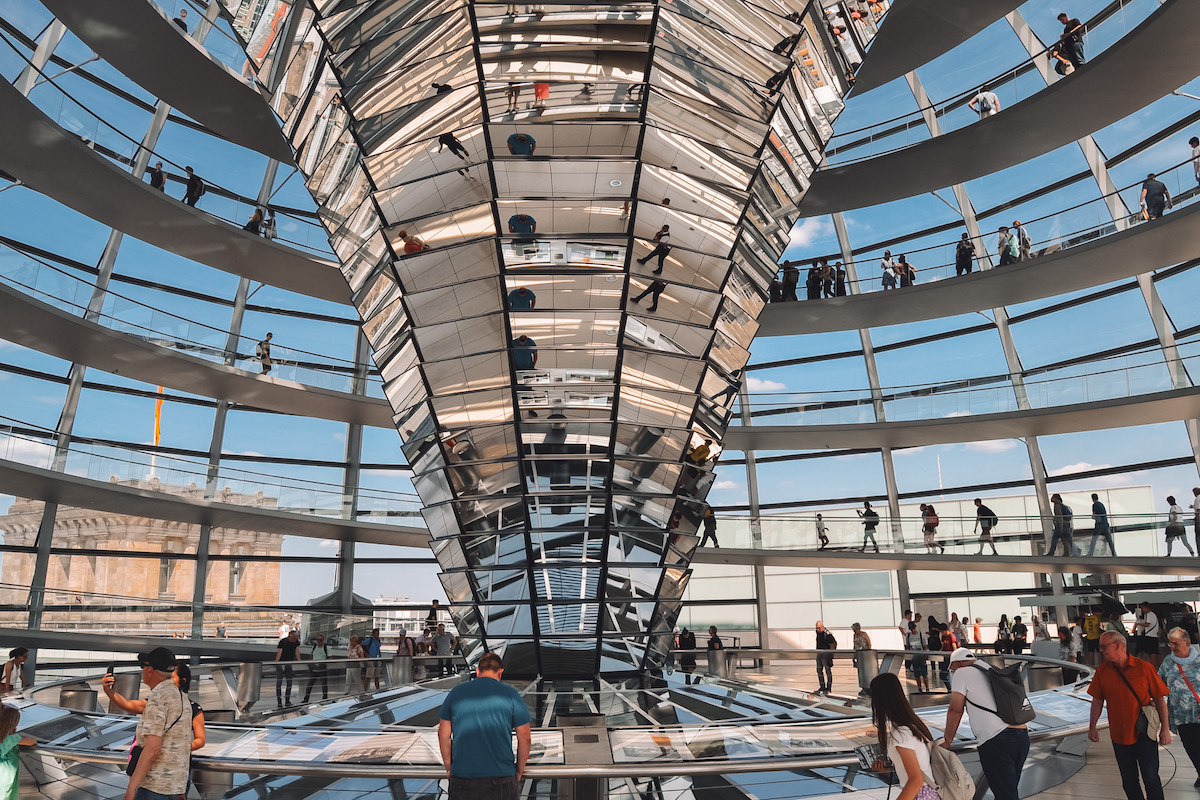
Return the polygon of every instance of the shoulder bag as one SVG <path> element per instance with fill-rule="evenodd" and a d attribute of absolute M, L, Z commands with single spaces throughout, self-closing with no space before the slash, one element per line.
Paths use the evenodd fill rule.
<path fill-rule="evenodd" d="M 1198 705 L 1200 705 L 1200 696 L 1186 675 L 1180 664 L 1176 661 L 1176 666 L 1182 678 L 1196 700 Z"/>
<path fill-rule="evenodd" d="M 1157 743 L 1161 727 L 1161 721 L 1157 708 L 1152 702 L 1148 704 L 1142 704 L 1139 696 L 1121 670 L 1114 666 L 1113 668 L 1135 698 L 1140 706 L 1140 711 L 1135 724 L 1135 732 L 1139 735 L 1144 735 Z"/>
<path fill-rule="evenodd" d="M 143 745 L 135 743 L 131 748 L 128 762 L 125 771 L 128 776 L 132 776 L 136 770 L 138 764 L 143 750 Z M 177 724 L 182 717 L 185 706 L 185 695 L 180 691 L 181 712 L 174 721 L 164 729 L 163 736 Z"/>

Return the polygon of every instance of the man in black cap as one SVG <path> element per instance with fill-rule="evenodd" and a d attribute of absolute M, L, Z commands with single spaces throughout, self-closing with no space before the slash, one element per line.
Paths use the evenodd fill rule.
<path fill-rule="evenodd" d="M 136 746 L 130 758 L 136 760 L 123 800 L 155 800 L 161 797 L 182 797 L 188 786 L 190 748 L 193 736 L 190 707 L 187 697 L 172 681 L 172 673 L 177 665 L 173 651 L 159 646 L 148 653 L 138 653 L 138 662 L 142 669 L 142 680 L 151 690 L 136 730 Z"/>

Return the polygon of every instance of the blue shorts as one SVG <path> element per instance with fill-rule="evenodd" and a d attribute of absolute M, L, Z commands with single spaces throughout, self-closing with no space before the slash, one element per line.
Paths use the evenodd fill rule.
<path fill-rule="evenodd" d="M 913 677 L 928 677 L 928 662 L 926 658 L 921 657 L 912 659 L 912 668 L 911 670 Z"/>

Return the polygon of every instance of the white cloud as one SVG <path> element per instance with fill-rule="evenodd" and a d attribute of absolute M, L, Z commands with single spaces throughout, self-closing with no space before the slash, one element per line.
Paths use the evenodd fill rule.
<path fill-rule="evenodd" d="M 760 379 L 755 377 L 747 377 L 747 388 L 753 392 L 772 392 L 787 391 L 787 385 L 777 381 Z"/>
<path fill-rule="evenodd" d="M 1016 448 L 1019 443 L 1015 440 L 1008 439 L 1004 440 L 994 440 L 966 443 L 966 449 L 976 452 L 987 453 L 1001 453 Z"/>
<path fill-rule="evenodd" d="M 1107 464 L 1093 464 L 1089 462 L 1078 462 L 1060 468 L 1048 471 L 1048 476 L 1059 476 L 1072 474 L 1111 467 L 1113 465 Z"/>
<path fill-rule="evenodd" d="M 54 454 L 54 446 L 48 443 L 14 436 L 0 436 L 0 451 L 5 459 L 40 468 L 49 468 Z"/>
<path fill-rule="evenodd" d="M 335 540 L 323 539 L 318 543 L 318 547 L 325 548 L 337 548 L 340 544 L 340 540 Z"/>
<path fill-rule="evenodd" d="M 792 229 L 789 235 L 790 239 L 789 247 L 796 247 L 800 248 L 808 246 L 817 239 L 828 234 L 832 228 L 830 221 L 822 217 L 816 218 L 806 218 Z"/>
<path fill-rule="evenodd" d="M 714 483 L 712 488 L 715 490 L 730 490 L 740 488 L 741 485 L 731 480 L 719 480 Z"/>

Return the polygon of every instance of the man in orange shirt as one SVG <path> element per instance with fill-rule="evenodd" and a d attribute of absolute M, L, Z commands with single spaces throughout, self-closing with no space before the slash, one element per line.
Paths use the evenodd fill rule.
<path fill-rule="evenodd" d="M 1119 632 L 1109 631 L 1101 635 L 1099 647 L 1105 661 L 1097 669 L 1087 692 L 1092 696 L 1089 733 L 1089 740 L 1099 742 L 1097 723 L 1103 707 L 1107 703 L 1110 736 L 1121 776 L 1123 788 L 1128 800 L 1163 800 L 1164 794 L 1160 778 L 1158 745 L 1167 746 L 1172 742 L 1167 720 L 1167 708 L 1165 698 L 1169 691 L 1150 663 L 1129 655 L 1124 637 Z M 1137 728 L 1143 705 L 1154 705 L 1162 723 L 1156 741 Z M 1141 783 L 1145 784 L 1144 796 Z"/>

